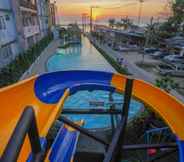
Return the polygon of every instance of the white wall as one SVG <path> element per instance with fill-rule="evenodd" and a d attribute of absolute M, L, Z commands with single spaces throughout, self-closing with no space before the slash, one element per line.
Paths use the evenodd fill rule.
<path fill-rule="evenodd" d="M 37 1 L 37 5 L 38 13 L 39 23 L 41 35 L 43 37 L 47 35 L 48 33 L 49 26 L 48 22 L 49 24 L 48 20 L 49 10 L 48 2 L 45 1 L 47 0 L 37 0 L 36 3 Z"/>
<path fill-rule="evenodd" d="M 2 18 L 6 28 L 0 29 L 0 48 L 1 54 L 0 52 L 1 62 L 1 67 L 4 66 L 10 62 L 15 58 L 18 53 L 19 55 L 19 46 L 17 40 L 17 35 L 15 21 L 12 10 L 11 9 L 11 4 L 10 0 L 0 0 L 0 16 L 2 21 Z M 5 47 L 10 48 L 11 53 L 7 55 L 5 48 L 7 48 Z M 2 9 L 4 10 L 1 10 Z"/>
<path fill-rule="evenodd" d="M 5 29 L 0 30 L 0 43 L 1 45 L 6 44 L 12 41 L 16 40 L 16 31 L 14 21 L 13 16 L 11 12 L 4 12 L 0 11 L 0 17 L 4 19 L 5 25 Z M 5 19 L 8 17 L 10 19 Z"/>
<path fill-rule="evenodd" d="M 0 9 L 11 9 L 10 2 L 10 0 L 0 0 Z"/>
<path fill-rule="evenodd" d="M 15 58 L 19 53 L 20 55 L 20 51 L 19 46 L 17 41 L 11 45 L 12 49 L 13 56 L 11 57 Z"/>

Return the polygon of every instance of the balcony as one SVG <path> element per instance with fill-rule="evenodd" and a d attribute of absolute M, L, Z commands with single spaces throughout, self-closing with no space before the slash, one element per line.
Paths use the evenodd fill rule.
<path fill-rule="evenodd" d="M 0 47 L 11 42 L 15 41 L 16 37 L 14 33 L 10 32 L 11 31 L 3 30 L 5 31 L 0 31 Z"/>
<path fill-rule="evenodd" d="M 20 0 L 20 6 L 26 8 L 34 10 L 37 10 L 36 5 L 31 2 L 24 0 Z"/>
<path fill-rule="evenodd" d="M 38 25 L 34 25 L 36 26 L 32 26 L 24 27 L 24 35 L 26 38 L 34 35 L 39 33 L 40 32 L 39 27 Z"/>

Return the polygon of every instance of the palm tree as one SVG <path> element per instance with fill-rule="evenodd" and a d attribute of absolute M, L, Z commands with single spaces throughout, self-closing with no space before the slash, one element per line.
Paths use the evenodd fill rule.
<path fill-rule="evenodd" d="M 161 33 L 165 33 L 169 36 L 175 34 L 176 34 L 176 33 L 181 31 L 182 33 L 182 25 L 184 21 L 184 1 L 182 0 L 177 0 L 170 2 L 170 1 L 168 2 L 171 9 L 173 13 L 174 14 L 170 17 L 169 17 L 168 21 L 167 21 L 161 25 L 160 30 L 161 31 L 163 32 Z"/>
<path fill-rule="evenodd" d="M 180 30 L 180 27 L 184 21 L 184 1 L 182 0 L 177 0 L 173 3 L 172 7 L 173 13 L 174 24 L 177 29 L 178 29 L 178 26 Z"/>
<path fill-rule="evenodd" d="M 121 18 L 122 24 L 122 25 L 124 28 L 126 30 L 132 26 L 133 26 L 133 24 L 131 20 L 127 17 L 128 18 L 122 19 Z"/>
<path fill-rule="evenodd" d="M 146 28 L 145 29 L 145 34 L 146 40 L 145 47 L 151 46 L 154 44 L 152 43 L 159 42 L 158 39 L 159 41 L 159 37 L 157 33 L 159 32 L 158 29 L 159 31 L 158 27 L 159 25 L 158 23 L 154 23 L 153 21 L 153 19 L 154 21 L 153 16 L 150 21 L 150 24 L 147 24 Z"/>
<path fill-rule="evenodd" d="M 160 37 L 158 35 L 158 23 L 154 23 L 153 21 L 153 19 L 154 21 L 153 16 L 150 21 L 150 24 L 147 24 L 145 31 L 145 38 L 146 38 L 144 47 L 146 48 L 153 45 L 155 43 L 160 42 Z M 144 63 L 144 58 L 145 54 L 143 51 L 142 63 Z"/>
<path fill-rule="evenodd" d="M 121 29 L 123 26 L 122 22 L 118 21 L 116 24 L 116 28 L 119 29 Z"/>
<path fill-rule="evenodd" d="M 109 26 L 112 28 L 114 28 L 116 21 L 113 17 L 112 19 L 109 19 Z"/>

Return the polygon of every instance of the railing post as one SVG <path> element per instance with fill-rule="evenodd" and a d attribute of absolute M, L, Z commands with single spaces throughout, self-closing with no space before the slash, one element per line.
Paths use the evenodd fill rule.
<path fill-rule="evenodd" d="M 28 133 L 32 149 L 33 157 L 33 159 L 38 159 L 37 154 L 40 158 L 40 155 L 41 151 L 42 151 L 37 128 L 36 121 L 33 108 L 29 107 L 27 107 L 22 114 L 16 126 L 8 143 L 1 158 L 1 162 L 16 162 L 18 159 L 19 155 L 27 134 Z"/>
<path fill-rule="evenodd" d="M 110 114 L 111 122 L 112 134 L 113 134 L 115 129 L 114 116 L 113 114 Z M 112 104 L 113 100 L 113 95 L 111 91 L 109 94 L 109 102 L 111 102 Z M 115 110 L 115 105 L 113 104 L 111 105 L 110 106 L 110 110 Z"/>
<path fill-rule="evenodd" d="M 118 125 L 117 127 L 114 135 L 110 145 L 109 146 L 108 150 L 106 154 L 103 162 L 116 162 L 120 160 L 122 147 L 124 141 L 125 135 L 125 131 L 127 123 L 128 117 L 129 108 L 131 100 L 133 84 L 133 79 L 127 79 L 126 84 L 126 86 L 124 96 L 124 103 L 122 111 L 122 117 L 121 121 Z"/>
<path fill-rule="evenodd" d="M 29 137 L 32 150 L 33 155 L 34 154 L 38 154 L 37 153 L 41 152 L 42 148 L 41 150 L 41 146 L 39 136 L 38 129 L 37 127 L 35 115 L 34 115 L 33 115 L 31 124 L 29 129 L 28 132 Z M 31 110 L 33 111 L 32 107 Z M 34 112 L 32 113 L 34 114 Z"/>
<path fill-rule="evenodd" d="M 126 122 L 128 120 L 128 116 L 129 108 L 131 100 L 133 85 L 133 79 L 127 79 L 126 84 L 124 96 L 124 102 L 122 112 L 122 117 L 126 118 Z"/>

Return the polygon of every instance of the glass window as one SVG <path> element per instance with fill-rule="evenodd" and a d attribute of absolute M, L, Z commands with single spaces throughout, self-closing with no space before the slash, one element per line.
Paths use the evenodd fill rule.
<path fill-rule="evenodd" d="M 12 54 L 11 45 L 9 45 L 2 47 L 0 50 L 0 54 L 1 54 L 0 58 L 5 59 L 9 58 Z"/>
<path fill-rule="evenodd" d="M 0 16 L 0 30 L 6 29 L 6 27 L 5 20 L 3 16 Z"/>
<path fill-rule="evenodd" d="M 5 16 L 6 21 L 9 21 L 10 20 L 10 16 L 8 15 Z"/>
<path fill-rule="evenodd" d="M 29 47 L 32 47 L 34 44 L 34 40 L 33 36 L 32 36 L 28 38 L 27 41 Z"/>
<path fill-rule="evenodd" d="M 2 25 L 3 27 L 2 23 L 2 19 L 1 21 L 2 17 L 0 17 L 0 30 L 4 29 L 3 28 Z"/>

